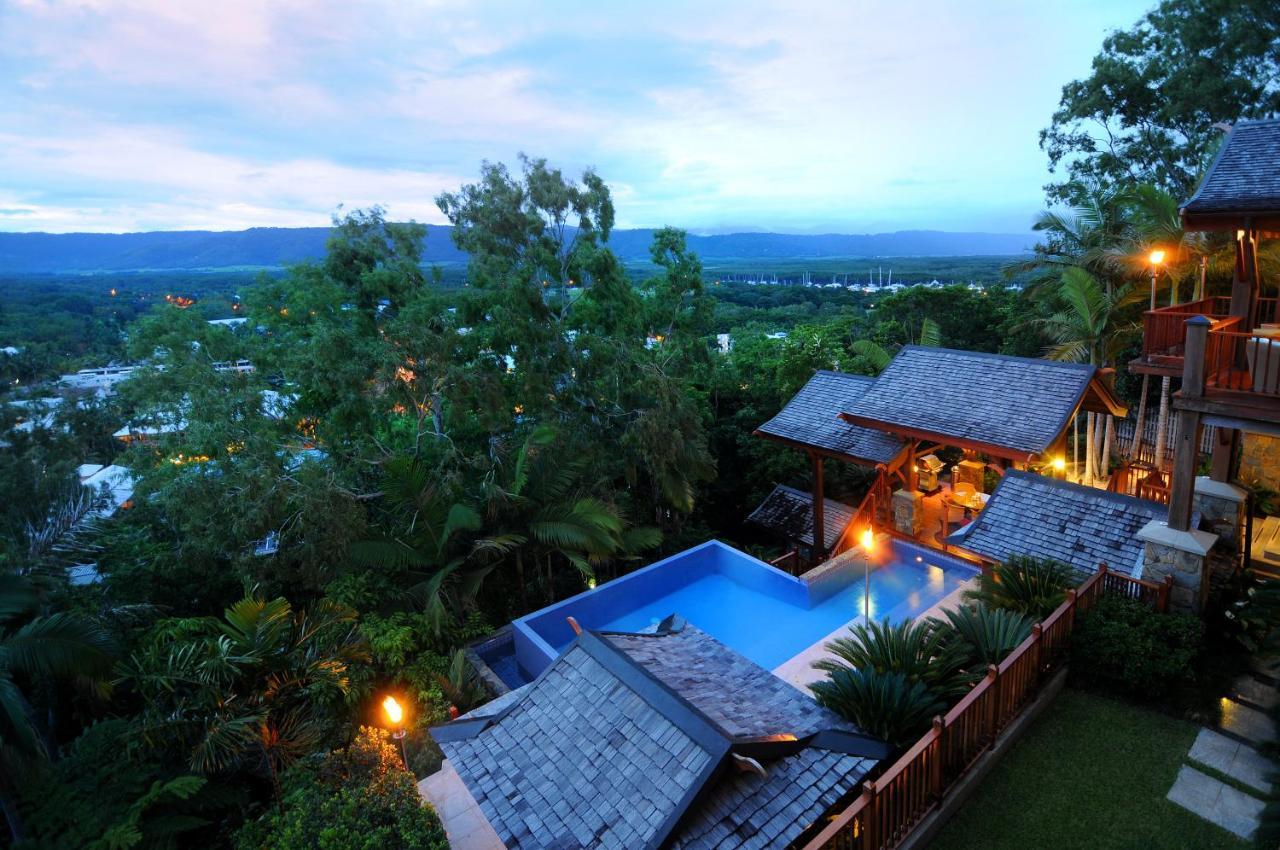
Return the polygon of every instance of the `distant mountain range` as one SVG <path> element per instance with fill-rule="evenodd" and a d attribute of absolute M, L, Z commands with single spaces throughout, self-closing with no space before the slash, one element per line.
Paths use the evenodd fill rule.
<path fill-rule="evenodd" d="M 0 233 L 0 273 L 78 273 L 159 270 L 220 269 L 234 267 L 274 267 L 323 256 L 329 228 L 256 228 L 240 231 L 162 231 L 120 234 L 70 233 Z M 761 232 L 702 236 L 690 235 L 690 247 L 706 262 L 733 260 L 791 260 L 808 258 L 1014 255 L 1030 250 L 1034 240 L 1030 235 L 928 231 L 901 231 L 892 233 L 855 235 L 834 234 L 804 235 Z M 653 229 L 614 230 L 608 245 L 627 263 L 648 261 Z M 462 263 L 468 258 L 452 244 L 451 227 L 430 225 L 425 245 L 425 259 L 429 264 Z"/>

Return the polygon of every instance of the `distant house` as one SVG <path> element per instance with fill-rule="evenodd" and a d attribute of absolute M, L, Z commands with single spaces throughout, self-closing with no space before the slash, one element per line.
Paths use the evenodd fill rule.
<path fill-rule="evenodd" d="M 117 465 L 83 464 L 76 469 L 79 483 L 105 497 L 104 506 L 94 512 L 100 515 L 109 515 L 131 506 L 134 487 L 134 478 L 127 468 Z"/>

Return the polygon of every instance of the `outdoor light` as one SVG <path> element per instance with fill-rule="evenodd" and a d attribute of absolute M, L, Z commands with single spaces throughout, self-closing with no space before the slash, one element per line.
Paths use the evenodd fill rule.
<path fill-rule="evenodd" d="M 383 699 L 382 707 L 389 723 L 393 728 L 392 737 L 399 741 L 402 754 L 402 759 L 406 770 L 410 769 L 407 760 L 407 754 L 405 748 L 405 741 L 406 733 L 402 726 L 404 715 L 403 708 L 391 694 Z"/>
<path fill-rule="evenodd" d="M 869 526 L 862 534 L 860 538 L 860 544 L 864 558 L 864 618 L 868 623 L 870 620 L 869 562 L 874 544 L 874 535 L 872 530 Z"/>
<path fill-rule="evenodd" d="M 1163 261 L 1165 257 L 1165 251 L 1157 249 L 1150 252 L 1149 259 L 1151 266 L 1150 309 L 1155 311 L 1156 307 L 1156 288 L 1159 266 Z"/>
<path fill-rule="evenodd" d="M 1061 457 L 1055 457 L 1052 461 L 1052 468 L 1055 472 L 1060 474 L 1064 473 L 1066 466 L 1065 459 Z"/>

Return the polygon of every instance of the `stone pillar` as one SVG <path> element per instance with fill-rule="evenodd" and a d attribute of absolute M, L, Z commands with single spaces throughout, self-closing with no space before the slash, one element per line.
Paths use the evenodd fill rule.
<path fill-rule="evenodd" d="M 980 461 L 967 459 L 957 464 L 953 471 L 953 484 L 966 483 L 972 485 L 977 493 L 985 493 L 984 481 L 985 467 Z"/>
<path fill-rule="evenodd" d="M 1199 613 L 1203 610 L 1209 586 L 1206 564 L 1206 557 L 1217 538 L 1213 533 L 1196 530 L 1181 531 L 1171 528 L 1164 522 L 1152 520 L 1135 535 L 1144 545 L 1142 573 L 1140 577 L 1146 580 L 1159 582 L 1169 575 L 1174 580 L 1170 592 L 1170 610 Z"/>
<path fill-rule="evenodd" d="M 892 498 L 894 528 L 899 532 L 914 537 L 918 537 L 923 529 L 924 521 L 923 495 L 919 491 L 902 489 L 894 492 Z"/>
<path fill-rule="evenodd" d="M 1199 512 L 1202 524 L 1206 525 L 1230 549 L 1237 551 L 1240 543 L 1239 538 L 1244 521 L 1247 491 L 1238 486 L 1215 480 L 1207 476 L 1196 477 L 1195 485 L 1194 508 Z"/>

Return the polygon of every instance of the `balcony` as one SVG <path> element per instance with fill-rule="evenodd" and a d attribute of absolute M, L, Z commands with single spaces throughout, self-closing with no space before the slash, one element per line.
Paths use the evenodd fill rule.
<path fill-rule="evenodd" d="M 1141 356 L 1129 364 L 1130 370 L 1137 373 L 1168 377 L 1182 377 L 1186 338 L 1186 319 L 1202 314 L 1213 322 L 1210 332 L 1241 333 L 1247 330 L 1245 318 L 1230 315 L 1230 297 L 1212 297 L 1190 302 L 1146 311 L 1143 316 L 1143 343 Z M 1258 298 L 1256 308 L 1260 322 L 1276 320 L 1277 298 Z"/>

